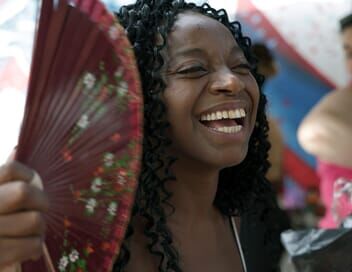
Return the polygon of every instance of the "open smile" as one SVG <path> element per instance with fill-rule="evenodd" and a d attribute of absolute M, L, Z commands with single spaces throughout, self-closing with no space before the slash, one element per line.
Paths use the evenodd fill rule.
<path fill-rule="evenodd" d="M 246 115 L 246 110 L 243 108 L 235 108 L 237 109 L 218 110 L 201 114 L 199 122 L 204 126 L 212 130 L 223 133 L 228 134 L 235 134 L 240 132 L 243 128 Z"/>

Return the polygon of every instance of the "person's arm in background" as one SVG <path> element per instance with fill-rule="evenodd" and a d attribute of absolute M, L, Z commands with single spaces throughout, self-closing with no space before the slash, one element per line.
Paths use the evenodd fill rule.
<path fill-rule="evenodd" d="M 342 90 L 333 91 L 327 95 L 315 106 L 313 108 L 303 120 L 298 130 L 298 138 L 299 142 L 305 151 L 313 155 L 319 159 L 339 165 L 347 167 L 352 167 L 352 89 L 344 89 Z"/>

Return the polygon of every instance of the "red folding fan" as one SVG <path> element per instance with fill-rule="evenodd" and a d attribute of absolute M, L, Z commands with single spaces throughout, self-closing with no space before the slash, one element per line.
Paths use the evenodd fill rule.
<path fill-rule="evenodd" d="M 142 134 L 142 94 L 133 52 L 123 29 L 114 18 L 98 0 L 43 0 L 36 38 L 25 114 L 18 145 L 16 159 L 36 170 L 42 178 L 43 188 L 50 200 L 50 209 L 46 216 L 47 228 L 45 244 L 45 256 L 38 261 L 22 263 L 23 272 L 66 271 L 74 272 L 83 271 L 95 272 L 110 271 L 117 255 L 127 226 L 137 184 L 140 166 Z"/>

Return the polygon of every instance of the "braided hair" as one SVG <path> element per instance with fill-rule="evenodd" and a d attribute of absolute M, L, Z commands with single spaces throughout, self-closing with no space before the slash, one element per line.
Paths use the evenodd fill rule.
<path fill-rule="evenodd" d="M 165 182 L 171 182 L 176 179 L 169 171 L 171 164 L 177 159 L 166 155 L 166 151 L 171 142 L 166 133 L 169 124 L 166 118 L 166 108 L 160 97 L 166 86 L 161 73 L 164 62 L 161 52 L 167 45 L 167 37 L 179 13 L 191 11 L 211 17 L 224 25 L 229 29 L 248 60 L 253 66 L 251 71 L 260 87 L 263 79 L 256 73 L 256 62 L 250 51 L 251 44 L 250 39 L 242 35 L 241 26 L 238 22 L 230 22 L 225 9 L 216 10 L 205 4 L 199 6 L 192 3 L 187 3 L 182 0 L 137 0 L 135 4 L 124 6 L 118 11 L 117 16 L 123 26 L 134 49 L 141 77 L 144 100 L 144 133 L 142 170 L 140 175 L 135 204 L 133 209 L 131 222 L 137 216 L 142 218 L 146 222 L 143 232 L 147 239 L 149 252 L 157 258 L 159 262 L 158 271 L 181 271 L 178 253 L 173 245 L 172 234 L 166 224 L 169 214 L 164 207 L 171 207 L 171 213 L 173 208 L 169 202 L 173 194 L 166 190 Z M 270 190 L 269 186 L 264 177 L 269 165 L 267 158 L 267 152 L 270 146 L 267 140 L 268 127 L 265 112 L 266 99 L 261 91 L 255 128 L 251 136 L 247 155 L 243 162 L 238 165 L 221 170 L 214 205 L 223 215 L 228 216 L 240 215 L 251 207 L 253 203 L 257 201 Z M 114 266 L 114 271 L 124 271 L 131 254 L 128 247 L 128 242 L 133 234 L 133 223 L 129 225 L 119 257 Z"/>

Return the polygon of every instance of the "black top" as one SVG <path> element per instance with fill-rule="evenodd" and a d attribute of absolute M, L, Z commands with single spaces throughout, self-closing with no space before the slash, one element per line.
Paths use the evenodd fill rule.
<path fill-rule="evenodd" d="M 280 232 L 289 228 L 289 221 L 287 216 L 283 211 L 279 209 L 276 203 L 274 203 L 274 207 L 268 209 L 264 209 L 268 206 L 264 203 L 257 203 L 253 209 L 253 212 L 248 212 L 241 216 L 240 238 L 248 272 L 275 272 L 280 271 L 279 265 L 282 253 L 283 253 L 283 247 L 280 240 Z"/>

